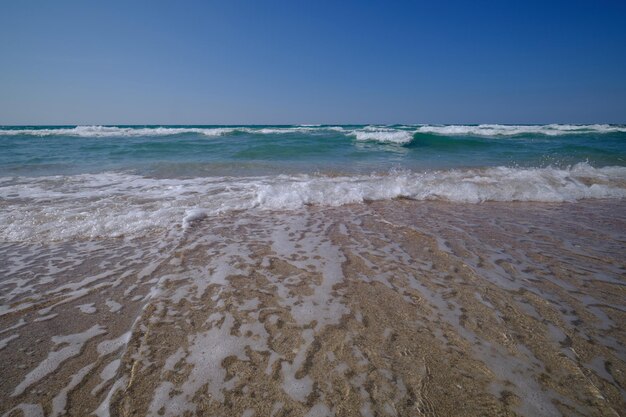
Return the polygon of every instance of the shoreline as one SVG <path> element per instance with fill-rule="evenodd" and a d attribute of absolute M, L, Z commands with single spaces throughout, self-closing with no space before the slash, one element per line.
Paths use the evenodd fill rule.
<path fill-rule="evenodd" d="M 626 298 L 624 254 L 626 250 L 626 201 L 600 200 L 571 203 L 497 203 L 469 204 L 414 201 L 399 199 L 334 207 L 306 207 L 290 212 L 241 213 L 198 219 L 173 246 L 156 236 L 120 242 L 114 239 L 46 244 L 2 244 L 0 257 L 12 261 L 0 271 L 7 280 L 0 289 L 6 309 L 0 312 L 0 361 L 5 379 L 0 385 L 0 415 L 20 415 L 15 408 L 48 414 L 86 415 L 98 410 L 98 415 L 176 415 L 186 412 L 208 415 L 430 415 L 542 415 L 618 415 L 626 406 Z"/>

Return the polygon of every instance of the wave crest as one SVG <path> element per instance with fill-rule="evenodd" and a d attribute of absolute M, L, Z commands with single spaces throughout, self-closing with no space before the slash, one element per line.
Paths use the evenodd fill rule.
<path fill-rule="evenodd" d="M 560 136 L 564 135 L 585 134 L 626 133 L 626 126 L 611 125 L 605 124 L 579 125 L 565 125 L 559 124 L 537 125 L 511 125 L 489 124 L 482 124 L 480 125 L 426 125 L 420 126 L 416 131 L 420 133 L 428 133 L 449 136 L 508 136 L 531 135 Z"/>
<path fill-rule="evenodd" d="M 372 125 L 359 128 L 342 126 L 313 126 L 309 125 L 293 126 L 264 126 L 256 127 L 240 126 L 218 127 L 175 127 L 171 126 L 149 127 L 85 126 L 50 128 L 0 128 L 0 135 L 9 136 L 64 136 L 87 137 L 130 137 L 171 136 L 183 134 L 198 134 L 208 136 L 220 136 L 241 133 L 264 135 L 274 135 L 299 133 L 308 134 L 333 132 L 353 137 L 361 141 L 375 141 L 402 144 L 409 143 L 417 132 L 445 136 L 473 136 L 486 137 L 532 135 L 555 136 L 593 134 L 626 133 L 626 126 L 603 124 L 577 125 L 552 124 L 544 125 L 517 125 L 481 124 L 479 125 L 430 125 L 376 126 Z"/>
<path fill-rule="evenodd" d="M 100 126 L 77 126 L 73 128 L 26 129 L 0 129 L 0 134 L 7 136 L 16 136 L 20 135 L 29 136 L 65 136 L 88 137 L 98 138 L 101 137 L 132 137 L 155 136 L 167 136 L 178 135 L 188 133 L 195 133 L 210 136 L 219 136 L 229 134 L 234 132 L 235 128 L 194 128 L 186 127 L 182 128 L 172 127 L 148 127 L 144 128 L 130 127 Z"/>
<path fill-rule="evenodd" d="M 374 141 L 401 144 L 405 144 L 411 142 L 415 132 L 412 130 L 404 130 L 382 127 L 375 127 L 369 126 L 362 129 L 355 130 L 350 132 L 349 135 L 356 137 L 357 140 L 362 141 Z"/>
<path fill-rule="evenodd" d="M 0 197 L 5 203 L 0 214 L 0 240 L 11 241 L 106 236 L 137 236 L 150 229 L 187 227 L 201 218 L 235 210 L 294 210 L 310 204 L 331 206 L 403 197 L 418 200 L 436 200 L 466 203 L 478 203 L 486 201 L 512 201 L 560 202 L 589 199 L 626 197 L 626 167 L 594 168 L 584 162 L 567 169 L 545 168 L 517 168 L 501 167 L 481 169 L 416 172 L 402 171 L 379 175 L 332 176 L 310 175 L 234 178 L 153 179 L 134 175 L 113 173 L 31 178 L 0 178 Z"/>
<path fill-rule="evenodd" d="M 64 136 L 94 138 L 117 137 L 139 137 L 172 136 L 184 134 L 198 134 L 206 136 L 220 136 L 240 133 L 259 134 L 263 135 L 297 133 L 320 131 L 335 131 L 342 132 L 343 128 L 338 126 L 318 127 L 303 126 L 287 127 L 262 127 L 258 128 L 246 127 L 173 127 L 169 126 L 155 127 L 133 127 L 99 126 L 78 126 L 71 128 L 12 129 L 0 128 L 0 135 L 9 136 L 36 136 L 40 137 L 51 136 Z"/>

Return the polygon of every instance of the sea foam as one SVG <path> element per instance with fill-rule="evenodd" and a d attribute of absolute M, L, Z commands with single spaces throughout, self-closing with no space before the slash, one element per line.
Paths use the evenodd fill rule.
<path fill-rule="evenodd" d="M 374 141 L 401 144 L 409 143 L 413 138 L 414 131 L 405 130 L 383 127 L 367 126 L 367 127 L 349 132 L 349 135 L 356 137 L 357 140 L 362 141 Z"/>
<path fill-rule="evenodd" d="M 554 136 L 592 134 L 626 133 L 626 126 L 603 124 L 577 125 L 565 124 L 531 125 L 513 125 L 491 124 L 469 125 L 429 125 L 407 125 L 397 126 L 371 125 L 360 127 L 334 126 L 310 126 L 312 125 L 264 127 L 236 126 L 208 127 L 181 127 L 167 126 L 145 127 L 136 126 L 130 127 L 108 126 L 86 126 L 43 128 L 0 128 L 0 136 L 35 136 L 39 137 L 54 136 L 85 137 L 85 138 L 146 137 L 172 136 L 186 134 L 195 134 L 213 137 L 243 133 L 253 135 L 311 134 L 326 133 L 337 134 L 364 140 L 404 144 L 411 141 L 415 133 L 427 133 L 445 136 L 479 136 L 483 137 L 500 136 L 537 135 Z"/>
<path fill-rule="evenodd" d="M 0 129 L 0 135 L 9 136 L 37 136 L 41 137 L 48 136 L 69 136 L 93 138 L 116 137 L 170 136 L 190 133 L 201 134 L 207 136 L 219 136 L 229 134 L 234 132 L 235 128 L 222 128 L 164 127 L 131 127 L 99 126 L 78 126 L 71 128 L 22 129 Z"/>
<path fill-rule="evenodd" d="M 266 127 L 256 128 L 243 126 L 221 127 L 174 127 L 170 126 L 148 127 L 125 127 L 92 125 L 94 126 L 85 126 L 32 129 L 34 128 L 15 129 L 0 128 L 0 136 L 35 136 L 39 137 L 54 136 L 63 136 L 93 138 L 136 137 L 148 137 L 171 136 L 186 134 L 197 134 L 211 137 L 228 135 L 238 133 L 243 133 L 265 135 L 329 131 L 344 132 L 343 128 L 339 126 L 316 127 L 310 126 L 276 127 Z"/>
<path fill-rule="evenodd" d="M 539 125 L 512 125 L 490 124 L 482 124 L 478 125 L 425 125 L 418 127 L 416 132 L 423 133 L 429 133 L 447 136 L 506 136 L 529 135 L 538 135 L 555 136 L 579 134 L 591 134 L 620 133 L 626 132 L 626 126 L 602 124 L 580 125 L 557 124 Z"/>
<path fill-rule="evenodd" d="M 5 202 L 0 217 L 0 239 L 7 241 L 62 239 L 77 237 L 88 238 L 100 236 L 137 236 L 151 229 L 188 228 L 203 218 L 239 210 L 293 210 L 308 205 L 336 206 L 345 204 L 401 198 L 469 203 L 504 201 L 564 202 L 585 199 L 626 198 L 626 167 L 595 168 L 583 162 L 568 168 L 519 168 L 503 167 L 416 172 L 410 171 L 393 171 L 383 174 L 336 176 L 302 174 L 239 178 L 203 177 L 184 179 L 159 179 L 119 173 L 87 174 L 68 176 L 0 178 L 0 198 Z"/>

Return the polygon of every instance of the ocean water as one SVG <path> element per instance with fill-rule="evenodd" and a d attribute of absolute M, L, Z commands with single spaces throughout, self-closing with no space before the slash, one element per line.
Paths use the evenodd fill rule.
<path fill-rule="evenodd" d="M 367 174 L 395 169 L 420 170 L 502 166 L 513 167 L 551 167 L 565 168 L 584 161 L 595 167 L 626 165 L 626 126 L 600 125 L 579 126 L 561 125 L 530 126 L 490 125 L 466 126 L 423 126 L 119 126 L 15 127 L 0 127 L 0 175 L 62 175 L 113 171 L 164 178 L 206 176 L 242 176 L 317 173 Z"/>
<path fill-rule="evenodd" d="M 523 201 L 554 202 L 596 198 L 623 198 L 626 194 L 626 125 L 407 125 L 303 126 L 124 126 L 0 127 L 0 198 L 4 207 L 0 216 L 0 239 L 9 240 L 130 235 L 143 233 L 149 229 L 188 225 L 191 220 L 235 210 L 268 209 L 293 209 L 307 205 L 335 205 L 398 198 L 476 203 L 487 201 Z"/>
<path fill-rule="evenodd" d="M 626 409 L 626 262 L 626 125 L 550 125 L 362 126 L 122 126 L 0 127 L 0 416 L 125 415 L 325 416 L 332 415 L 432 415 L 607 416 Z"/>

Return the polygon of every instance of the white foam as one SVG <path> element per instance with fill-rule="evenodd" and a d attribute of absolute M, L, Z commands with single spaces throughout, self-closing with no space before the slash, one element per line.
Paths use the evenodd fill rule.
<path fill-rule="evenodd" d="M 321 403 L 316 403 L 305 415 L 305 417 L 334 417 L 335 413 L 330 410 L 325 404 Z"/>
<path fill-rule="evenodd" d="M 11 330 L 13 330 L 21 327 L 25 325 L 26 325 L 26 320 L 25 322 L 24 318 L 20 318 L 20 320 L 14 325 L 4 329 L 0 330 L 0 334 L 2 334 Z"/>
<path fill-rule="evenodd" d="M 171 230 L 187 228 L 201 218 L 237 210 L 290 210 L 313 204 L 333 206 L 402 197 L 418 200 L 437 200 L 472 203 L 488 201 L 519 201 L 560 202 L 587 199 L 626 197 L 626 167 L 594 168 L 584 162 L 568 168 L 520 168 L 498 167 L 482 169 L 461 169 L 421 172 L 395 171 L 385 174 L 341 176 L 306 175 L 229 178 L 209 177 L 186 179 L 157 179 L 125 174 L 111 173 L 29 178 L 20 177 L 0 182 L 0 198 L 6 202 L 0 215 L 0 239 L 7 241 L 70 239 L 74 237 L 89 238 L 101 236 L 140 236 L 152 230 Z"/>
<path fill-rule="evenodd" d="M 191 371 L 186 381 L 174 392 L 174 385 L 170 382 L 163 382 L 155 391 L 149 409 L 149 415 L 178 416 L 190 411 L 195 413 L 196 405 L 190 401 L 201 387 L 205 386 L 207 390 L 216 401 L 223 401 L 224 397 L 223 390 L 228 388 L 237 378 L 232 378 L 226 383 L 226 371 L 221 365 L 222 361 L 229 356 L 235 356 L 241 360 L 247 360 L 246 348 L 257 350 L 263 350 L 267 348 L 263 342 L 255 339 L 263 339 L 259 333 L 251 332 L 253 337 L 239 337 L 231 335 L 231 330 L 234 323 L 234 316 L 225 313 L 221 326 L 216 326 L 205 332 L 188 336 L 189 343 L 188 354 L 184 359 L 187 365 L 191 365 Z M 264 330 L 261 325 L 256 330 Z"/>
<path fill-rule="evenodd" d="M 12 395 L 14 397 L 23 393 L 25 389 L 31 385 L 57 369 L 61 363 L 70 358 L 79 354 L 84 344 L 90 339 L 107 332 L 101 325 L 95 325 L 84 332 L 65 336 L 56 336 L 51 339 L 57 345 L 65 346 L 57 351 L 50 352 L 47 358 L 43 361 L 25 377 L 23 381 L 16 387 Z"/>
<path fill-rule="evenodd" d="M 87 303 L 89 304 L 84 304 L 76 306 L 76 308 L 80 310 L 83 313 L 88 314 L 92 314 L 96 313 L 97 310 L 94 303 Z"/>
<path fill-rule="evenodd" d="M 351 136 L 355 136 L 358 141 L 374 141 L 401 144 L 409 143 L 413 138 L 414 130 L 409 131 L 383 127 L 377 127 L 369 126 L 362 129 L 355 130 L 349 133 Z"/>
<path fill-rule="evenodd" d="M 57 417 L 66 414 L 66 408 L 68 396 L 69 393 L 80 384 L 87 374 L 94 368 L 95 364 L 90 364 L 81 369 L 77 373 L 72 376 L 70 383 L 59 392 L 54 398 L 52 402 L 52 412 L 49 417 Z"/>
<path fill-rule="evenodd" d="M 24 417 L 44 417 L 43 407 L 39 404 L 25 404 L 23 403 L 18 405 L 1 416 L 4 417 L 8 417 L 9 415 L 13 415 L 13 411 L 17 410 L 21 411 Z"/>
<path fill-rule="evenodd" d="M 101 371 L 100 376 L 101 382 L 91 391 L 92 395 L 96 395 L 108 382 L 116 376 L 118 370 L 121 363 L 121 359 L 116 359 L 111 362 Z"/>
<path fill-rule="evenodd" d="M 115 382 L 109 391 L 105 399 L 96 410 L 92 413 L 99 417 L 110 417 L 110 407 L 111 399 L 116 392 L 124 387 L 127 383 L 127 377 L 122 377 Z"/>
<path fill-rule="evenodd" d="M 109 299 L 108 298 L 105 302 L 111 313 L 115 313 L 122 309 L 122 305 L 113 300 Z"/>
<path fill-rule="evenodd" d="M 49 320 L 59 315 L 57 314 L 59 313 L 54 313 L 40 317 L 37 318 L 32 321 L 37 322 L 45 321 Z"/>
<path fill-rule="evenodd" d="M 322 127 L 310 126 L 271 127 L 255 128 L 242 126 L 230 127 L 171 127 L 167 126 L 153 127 L 126 127 L 91 125 L 66 128 L 28 129 L 0 129 L 0 135 L 7 136 L 36 136 L 40 137 L 53 136 L 63 136 L 92 138 L 137 137 L 152 137 L 171 136 L 185 134 L 198 134 L 211 137 L 223 136 L 240 132 L 242 133 L 268 135 L 275 134 L 303 133 L 301 132 L 345 131 L 341 126 L 326 126 Z"/>
<path fill-rule="evenodd" d="M 403 172 L 393 172 L 388 175 L 337 177 L 321 177 L 301 176 L 262 185 L 259 189 L 257 200 L 258 206 L 270 209 L 294 209 L 309 204 L 329 205 L 334 206 L 371 200 L 379 200 L 403 197 L 418 200 L 439 200 L 476 203 L 487 201 L 524 201 L 555 202 L 572 201 L 589 198 L 626 198 L 626 167 L 611 167 L 597 169 L 583 163 L 567 169 L 547 168 L 512 168 L 502 167 L 483 169 L 433 171 L 421 173 Z"/>
<path fill-rule="evenodd" d="M 577 134 L 588 134 L 621 133 L 626 132 L 626 126 L 622 125 L 598 124 L 578 125 L 568 124 L 522 125 L 486 124 L 475 125 L 425 125 L 379 126 L 367 126 L 362 128 L 350 129 L 340 126 L 323 126 L 307 125 L 276 127 L 252 127 L 240 126 L 218 127 L 173 127 L 169 126 L 147 127 L 126 127 L 91 125 L 61 128 L 28 129 L 14 129 L 0 128 L 0 136 L 63 136 L 92 138 L 121 137 L 156 137 L 186 134 L 196 134 L 212 137 L 241 133 L 260 135 L 292 134 L 299 133 L 337 132 L 355 137 L 359 140 L 368 140 L 398 143 L 405 143 L 411 140 L 414 133 L 419 132 L 446 135 L 505 136 L 528 134 L 553 136 Z"/>
<path fill-rule="evenodd" d="M 17 338 L 19 338 L 19 334 L 14 334 L 12 335 L 0 340 L 0 350 L 2 350 L 7 346 L 9 342 Z"/>
<path fill-rule="evenodd" d="M 318 126 L 303 125 L 299 126 L 291 127 L 267 128 L 237 128 L 237 130 L 247 133 L 254 134 L 263 134 L 267 135 L 278 134 L 309 133 L 330 131 L 339 132 L 344 132 L 346 131 L 343 127 L 339 126 Z"/>
<path fill-rule="evenodd" d="M 304 402 L 312 391 L 313 387 L 313 380 L 309 375 L 305 375 L 299 378 L 295 375 L 302 367 L 306 358 L 307 351 L 313 340 L 313 329 L 307 329 L 301 333 L 305 342 L 301 345 L 294 359 L 290 362 L 286 361 L 282 361 L 281 368 L 283 378 L 282 387 L 283 391 L 295 401 Z"/>
<path fill-rule="evenodd" d="M 190 133 L 201 134 L 207 136 L 219 136 L 229 134 L 234 132 L 235 128 L 196 128 L 154 127 L 146 128 L 126 127 L 104 126 L 77 126 L 72 128 L 30 129 L 0 129 L 0 135 L 9 136 L 25 135 L 32 136 L 64 136 L 87 137 L 118 137 L 169 136 Z"/>
<path fill-rule="evenodd" d="M 122 347 L 127 345 L 128 341 L 129 341 L 131 336 L 131 332 L 130 331 L 123 334 L 116 339 L 106 340 L 98 344 L 97 349 L 98 354 L 102 356 L 107 355 L 116 351 Z"/>
<path fill-rule="evenodd" d="M 196 208 L 194 209 L 188 210 L 183 218 L 182 224 L 185 229 L 189 227 L 193 222 L 200 220 L 206 217 L 207 217 L 207 212 L 201 209 Z"/>
<path fill-rule="evenodd" d="M 580 125 L 557 124 L 539 125 L 511 125 L 489 124 L 483 124 L 479 125 L 425 125 L 417 128 L 417 132 L 452 136 L 457 135 L 480 136 L 510 136 L 526 134 L 539 135 L 555 136 L 576 134 L 605 133 L 615 133 L 626 132 L 626 126 L 602 124 Z"/>

